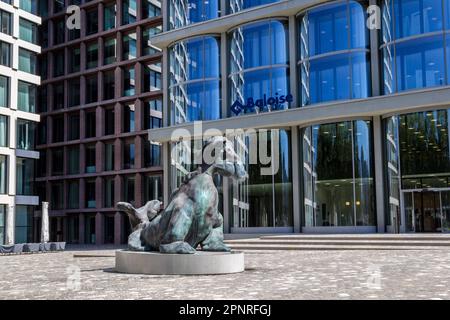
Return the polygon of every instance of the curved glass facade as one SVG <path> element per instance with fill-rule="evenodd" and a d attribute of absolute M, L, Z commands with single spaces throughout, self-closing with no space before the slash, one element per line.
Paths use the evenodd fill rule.
<path fill-rule="evenodd" d="M 291 145 L 291 136 L 290 131 L 274 129 L 275 130 L 261 130 L 236 136 L 234 143 L 236 152 L 242 159 L 249 176 L 242 182 L 233 181 L 232 188 L 232 228 L 267 227 L 293 227 L 292 200 Z"/>
<path fill-rule="evenodd" d="M 383 86 L 384 94 L 388 94 L 413 89 L 440 86 L 448 84 L 448 67 L 450 60 L 449 52 L 450 48 L 450 13 L 448 0 L 383 0 L 382 5 L 382 44 L 381 48 L 383 53 Z"/>
<path fill-rule="evenodd" d="M 174 29 L 186 26 L 192 24 L 216 18 L 219 16 L 220 8 L 220 0 L 169 0 L 169 10 L 170 14 L 169 21 L 169 28 Z"/>
<path fill-rule="evenodd" d="M 230 6 L 229 8 L 231 13 L 239 12 L 239 11 L 253 7 L 257 6 L 276 2 L 281 1 L 279 0 L 230 0 L 229 2 Z"/>
<path fill-rule="evenodd" d="M 372 138 L 372 127 L 370 121 L 359 120 L 313 126 L 305 129 L 303 136 L 303 157 L 304 213 L 303 226 L 308 227 L 335 226 L 374 226 L 375 222 Z"/>
<path fill-rule="evenodd" d="M 199 120 L 215 120 L 220 118 L 220 107 L 221 103 L 220 88 L 220 56 L 219 41 L 216 37 L 210 36 L 204 36 L 190 39 L 178 42 L 169 49 L 169 58 L 170 62 L 169 77 L 169 94 L 171 117 L 171 124 L 176 124 Z"/>
<path fill-rule="evenodd" d="M 230 104 L 240 102 L 244 107 L 241 113 L 251 113 L 263 111 L 287 109 L 289 105 L 289 63 L 289 52 L 287 20 L 266 20 L 245 25 L 230 31 L 230 68 L 229 72 Z M 273 100 L 269 100 L 272 96 Z"/>
<path fill-rule="evenodd" d="M 301 102 L 303 106 L 321 102 L 345 99 L 365 98 L 371 96 L 369 41 L 368 30 L 365 25 L 367 16 L 365 6 L 357 1 L 338 1 L 311 9 L 300 15 L 299 20 L 299 46 L 300 58 L 298 62 L 299 68 L 299 81 L 301 96 Z"/>

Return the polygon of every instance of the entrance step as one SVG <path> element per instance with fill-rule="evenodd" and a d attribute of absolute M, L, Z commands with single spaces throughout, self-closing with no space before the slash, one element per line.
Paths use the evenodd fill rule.
<path fill-rule="evenodd" d="M 443 235 L 439 234 L 435 235 L 293 235 L 271 236 L 262 236 L 258 238 L 228 240 L 224 241 L 234 250 L 417 250 L 450 249 L 450 234 Z"/>

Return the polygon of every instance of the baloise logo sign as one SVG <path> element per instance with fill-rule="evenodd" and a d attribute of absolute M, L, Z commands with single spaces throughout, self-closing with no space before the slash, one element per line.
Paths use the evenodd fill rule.
<path fill-rule="evenodd" d="M 290 103 L 294 100 L 292 94 L 282 95 L 279 96 L 277 92 L 274 97 L 267 97 L 265 93 L 262 99 L 258 99 L 255 101 L 253 97 L 249 97 L 245 105 L 238 100 L 233 103 L 231 107 L 231 111 L 236 115 L 238 115 L 243 112 L 246 113 L 255 113 L 256 109 L 260 112 L 265 112 L 269 111 L 282 110 L 285 103 Z"/>

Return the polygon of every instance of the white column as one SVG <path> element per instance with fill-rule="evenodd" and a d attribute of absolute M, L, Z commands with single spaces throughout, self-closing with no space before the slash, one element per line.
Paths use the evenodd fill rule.
<path fill-rule="evenodd" d="M 377 233 L 385 233 L 385 198 L 384 175 L 383 146 L 382 140 L 383 136 L 382 127 L 382 121 L 380 117 L 373 117 L 373 129 L 374 151 L 375 180 L 376 207 L 377 225 Z"/>
<path fill-rule="evenodd" d="M 44 243 L 49 241 L 49 222 L 48 207 L 49 203 L 47 202 L 42 202 L 42 209 L 41 228 L 41 239 L 40 241 Z"/>
<path fill-rule="evenodd" d="M 14 240 L 15 216 L 14 211 L 15 213 L 15 206 L 13 205 L 9 205 L 8 207 L 6 219 L 6 230 L 5 235 L 6 233 L 5 245 L 10 245 L 14 244 Z"/>

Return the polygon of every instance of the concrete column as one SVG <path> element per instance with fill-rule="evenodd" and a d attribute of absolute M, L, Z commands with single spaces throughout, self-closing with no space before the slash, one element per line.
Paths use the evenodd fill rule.
<path fill-rule="evenodd" d="M 297 67 L 297 63 L 296 59 L 297 55 L 297 22 L 295 16 L 290 16 L 289 19 L 289 59 L 290 71 L 289 69 L 290 75 L 290 92 L 293 97 L 293 102 L 290 107 L 297 106 L 299 105 L 298 82 Z"/>
<path fill-rule="evenodd" d="M 301 185 L 300 170 L 303 164 L 299 156 L 301 144 L 299 144 L 299 130 L 296 126 L 291 128 L 291 142 L 292 176 L 292 185 L 293 207 L 293 224 L 295 233 L 299 233 L 301 230 L 301 209 L 300 188 Z"/>
<path fill-rule="evenodd" d="M 227 118 L 229 115 L 229 108 L 231 103 L 229 102 L 228 91 L 228 58 L 229 56 L 227 48 L 227 36 L 226 32 L 221 34 L 220 53 L 220 57 L 221 79 L 221 97 L 222 101 L 221 110 L 221 118 Z"/>
<path fill-rule="evenodd" d="M 225 0 L 220 0 L 220 15 L 218 16 L 224 16 L 226 15 L 228 11 L 228 7 L 229 1 Z"/>
<path fill-rule="evenodd" d="M 375 177 L 375 186 L 376 204 L 377 226 L 377 233 L 385 233 L 385 198 L 386 192 L 384 180 L 384 170 L 385 168 L 383 158 L 384 151 L 383 148 L 383 134 L 382 121 L 380 117 L 373 117 L 373 129 L 374 151 Z"/>
<path fill-rule="evenodd" d="M 170 159 L 170 144 L 166 142 L 162 144 L 162 150 L 163 156 L 162 154 L 163 162 L 163 199 L 164 207 L 168 206 L 169 201 L 169 197 L 171 193 L 171 188 L 170 184 L 171 174 L 170 170 L 171 166 Z"/>
<path fill-rule="evenodd" d="M 48 209 L 49 203 L 47 202 L 42 202 L 42 208 L 41 227 L 41 237 L 40 241 L 43 242 L 48 242 L 49 240 L 49 220 Z"/>
<path fill-rule="evenodd" d="M 122 216 L 120 212 L 116 212 L 114 218 L 114 243 L 115 245 L 119 245 L 121 244 L 122 234 Z"/>
<path fill-rule="evenodd" d="M 14 240 L 15 232 L 15 206 L 13 205 L 8 205 L 7 214 L 6 216 L 5 245 L 11 245 L 15 243 L 15 238 Z"/>
<path fill-rule="evenodd" d="M 162 72 L 162 90 L 163 94 L 162 125 L 163 127 L 167 127 L 170 125 L 170 121 L 171 115 L 169 109 L 168 84 L 168 73 L 169 68 L 168 61 L 168 52 L 167 48 L 164 48 L 162 54 L 162 66 L 167 72 Z M 167 206 L 171 192 L 171 174 L 170 170 L 171 166 L 170 157 L 170 143 L 162 143 L 161 149 L 162 153 L 163 169 L 163 200 L 164 206 Z M 162 1 L 162 11 L 163 17 L 168 17 L 168 1 Z M 163 19 L 163 30 L 166 31 L 168 30 L 168 19 Z"/>
<path fill-rule="evenodd" d="M 380 81 L 380 67 L 379 62 L 380 64 L 379 55 L 379 30 L 375 29 L 370 30 L 370 46 L 371 72 L 372 92 L 372 96 L 378 96 L 381 94 Z M 370 0 L 369 3 L 371 5 L 377 5 L 378 0 Z"/>
<path fill-rule="evenodd" d="M 169 30 L 169 1 L 161 1 L 161 13 L 163 20 L 162 18 L 163 23 L 162 28 L 163 26 L 163 32 L 165 32 Z"/>
<path fill-rule="evenodd" d="M 96 215 L 95 219 L 95 223 L 96 245 L 100 245 L 104 243 L 103 230 L 103 221 L 104 217 L 103 216 L 99 211 Z"/>

